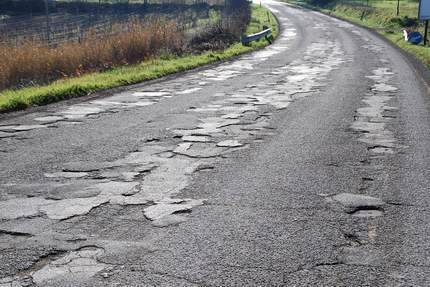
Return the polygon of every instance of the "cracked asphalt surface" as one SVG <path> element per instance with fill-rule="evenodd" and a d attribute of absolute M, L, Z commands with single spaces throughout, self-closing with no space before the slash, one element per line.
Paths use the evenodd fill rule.
<path fill-rule="evenodd" d="M 288 6 L 279 2 L 265 1 L 278 17 L 282 30 L 276 42 L 267 48 L 221 64 L 112 92 L 109 96 L 69 101 L 3 117 L 0 123 L 0 286 L 367 286 L 430 286 L 429 204 L 430 200 L 430 106 L 427 91 L 406 59 L 395 49 L 368 31 L 318 13 Z"/>

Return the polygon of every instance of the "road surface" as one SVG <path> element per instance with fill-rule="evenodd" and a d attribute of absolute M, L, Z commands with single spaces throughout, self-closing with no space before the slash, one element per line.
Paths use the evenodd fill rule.
<path fill-rule="evenodd" d="M 107 95 L 65 102 L 2 117 L 0 132 L 0 286 L 426 286 L 430 286 L 430 104 L 427 90 L 406 59 L 395 49 L 368 31 L 318 13 L 267 1 L 266 5 L 278 15 L 282 30 L 276 42 L 267 48 L 225 63 L 114 91 Z"/>

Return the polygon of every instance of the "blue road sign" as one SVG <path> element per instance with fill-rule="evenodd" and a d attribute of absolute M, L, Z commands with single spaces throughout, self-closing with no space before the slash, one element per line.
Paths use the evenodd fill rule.
<path fill-rule="evenodd" d="M 419 20 L 430 20 L 430 0 L 420 0 L 419 7 L 419 14 L 418 16 Z"/>

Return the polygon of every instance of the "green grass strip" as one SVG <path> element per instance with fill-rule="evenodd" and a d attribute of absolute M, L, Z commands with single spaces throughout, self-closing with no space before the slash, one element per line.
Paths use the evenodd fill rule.
<path fill-rule="evenodd" d="M 228 59 L 263 47 L 267 45 L 267 41 L 263 40 L 254 42 L 249 46 L 244 46 L 239 42 L 222 51 L 208 52 L 196 55 L 189 55 L 178 57 L 165 57 L 151 60 L 135 65 L 120 67 L 104 72 L 87 74 L 80 77 L 59 80 L 45 86 L 30 87 L 17 90 L 7 90 L 0 93 L 0 112 L 6 112 L 20 110 L 33 106 L 38 106 L 73 98 L 85 96 L 95 92 L 125 85 L 133 84 L 162 77 L 174 73 L 188 70 L 219 61 Z M 247 29 L 247 33 L 249 34 L 261 31 L 263 25 L 267 25 L 272 28 L 274 37 L 278 36 L 279 30 L 277 21 L 273 14 L 263 7 L 253 5 L 251 21 Z"/>

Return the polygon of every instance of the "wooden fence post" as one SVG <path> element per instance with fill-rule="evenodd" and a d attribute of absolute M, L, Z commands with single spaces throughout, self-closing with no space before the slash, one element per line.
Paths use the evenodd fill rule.
<path fill-rule="evenodd" d="M 399 16 L 400 10 L 400 0 L 397 0 L 397 3 L 396 16 Z"/>
<path fill-rule="evenodd" d="M 48 0 L 44 0 L 45 8 L 46 21 L 47 39 L 48 43 L 50 40 L 50 26 L 49 9 L 49 5 Z"/>

